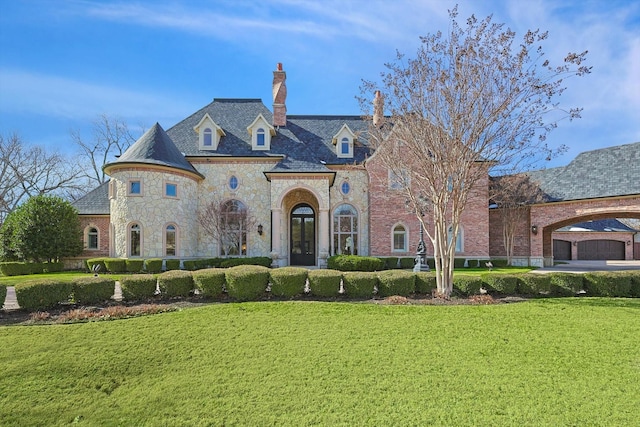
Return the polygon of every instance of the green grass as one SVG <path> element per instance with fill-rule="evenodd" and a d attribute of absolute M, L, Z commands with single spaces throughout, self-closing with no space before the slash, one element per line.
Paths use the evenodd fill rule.
<path fill-rule="evenodd" d="M 164 314 L 116 321 L 66 325 L 0 327 L 0 426 L 66 425 L 75 422 L 84 426 L 262 425 L 462 425 L 547 426 L 570 425 L 637 425 L 640 418 L 640 301 L 628 299 L 566 298 L 483 306 L 390 306 L 358 303 L 278 302 L 215 304 Z"/>
<path fill-rule="evenodd" d="M 81 277 L 88 277 L 93 275 L 91 273 L 76 271 L 66 271 L 64 272 L 48 273 L 17 276 L 4 276 L 0 275 L 0 283 L 5 284 L 8 286 L 15 286 L 15 284 L 34 279 L 40 280 L 41 279 L 52 279 L 67 282 L 71 282 L 74 278 Z M 109 274 L 104 276 L 106 276 L 115 280 L 119 280 L 122 274 Z"/>

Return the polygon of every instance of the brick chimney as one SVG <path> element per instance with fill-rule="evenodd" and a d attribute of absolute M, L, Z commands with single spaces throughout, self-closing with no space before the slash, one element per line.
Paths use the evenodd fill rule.
<path fill-rule="evenodd" d="M 287 92 L 286 85 L 286 72 L 283 70 L 282 63 L 278 63 L 277 68 L 273 73 L 273 86 L 272 90 L 273 94 L 273 124 L 275 127 L 282 126 L 286 126 L 287 121 L 286 116 L 286 104 L 285 104 Z"/>
<path fill-rule="evenodd" d="M 374 109 L 373 114 L 373 126 L 379 127 L 383 125 L 384 117 L 384 100 L 379 90 L 376 90 L 374 99 L 373 104 Z"/>

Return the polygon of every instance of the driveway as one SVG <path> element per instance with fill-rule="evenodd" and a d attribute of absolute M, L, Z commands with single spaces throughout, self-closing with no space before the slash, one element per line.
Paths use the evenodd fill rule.
<path fill-rule="evenodd" d="M 558 264 L 551 267 L 546 267 L 531 271 L 537 273 L 562 272 L 584 273 L 595 271 L 609 271 L 632 270 L 640 270 L 640 260 L 621 261 L 607 260 L 586 261 L 578 260 L 574 260 L 570 261 L 561 261 L 563 264 Z"/>

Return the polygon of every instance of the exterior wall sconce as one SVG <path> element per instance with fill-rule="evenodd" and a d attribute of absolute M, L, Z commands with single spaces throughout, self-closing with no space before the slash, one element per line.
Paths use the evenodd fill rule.
<path fill-rule="evenodd" d="M 262 236 L 263 232 L 263 228 L 262 224 L 260 224 L 257 226 L 257 230 L 258 234 Z"/>
<path fill-rule="evenodd" d="M 532 234 L 537 235 L 538 231 L 538 229 L 537 225 L 533 225 L 532 224 L 531 229 Z"/>
<path fill-rule="evenodd" d="M 577 241 L 573 241 L 573 246 L 577 246 Z"/>
<path fill-rule="evenodd" d="M 630 246 L 631 245 L 631 241 L 629 240 L 626 242 L 627 246 Z"/>

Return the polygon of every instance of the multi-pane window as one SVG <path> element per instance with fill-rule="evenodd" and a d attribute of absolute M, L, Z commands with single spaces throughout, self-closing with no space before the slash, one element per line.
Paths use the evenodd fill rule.
<path fill-rule="evenodd" d="M 356 209 L 352 206 L 348 204 L 344 204 L 337 207 L 334 212 L 333 221 L 333 254 L 349 254 L 358 255 L 358 215 Z"/>
<path fill-rule="evenodd" d="M 393 230 L 393 251 L 402 252 L 407 252 L 407 235 L 405 227 L 401 225 L 397 225 Z"/>
<path fill-rule="evenodd" d="M 456 237 L 455 248 L 455 252 L 463 252 L 463 231 L 462 227 L 459 227 L 457 236 Z M 453 229 L 451 226 L 448 229 L 448 240 L 451 241 L 452 237 Z"/>
<path fill-rule="evenodd" d="M 344 154 L 349 154 L 350 150 L 350 146 L 349 139 L 345 137 L 341 139 L 341 153 Z"/>
<path fill-rule="evenodd" d="M 93 227 L 92 227 L 88 229 L 87 234 L 87 249 L 92 250 L 97 250 L 98 248 L 98 232 L 97 228 Z"/>
<path fill-rule="evenodd" d="M 389 170 L 388 176 L 389 182 L 389 188 L 395 190 L 401 190 L 409 186 L 410 180 L 408 171 L 403 170 L 399 173 L 394 172 L 393 170 Z"/>
<path fill-rule="evenodd" d="M 129 228 L 129 256 L 141 256 L 141 228 L 139 224 L 132 224 Z"/>
<path fill-rule="evenodd" d="M 350 191 L 350 184 L 346 181 L 344 181 L 341 186 L 341 192 L 345 195 L 347 195 Z"/>
<path fill-rule="evenodd" d="M 177 231 L 175 225 L 168 225 L 165 230 L 165 256 L 176 256 L 176 237 Z"/>
<path fill-rule="evenodd" d="M 238 178 L 234 175 L 232 175 L 229 179 L 229 180 L 228 184 L 230 189 L 234 191 L 238 189 L 239 183 Z"/>
<path fill-rule="evenodd" d="M 262 147 L 266 146 L 265 145 L 265 131 L 263 128 L 259 128 L 256 132 L 256 145 Z"/>
<path fill-rule="evenodd" d="M 226 256 L 247 256 L 247 232 L 246 230 L 248 218 L 248 214 L 247 209 L 243 203 L 237 200 L 229 200 L 222 205 L 221 214 L 221 221 L 220 234 L 219 238 L 221 255 Z"/>

